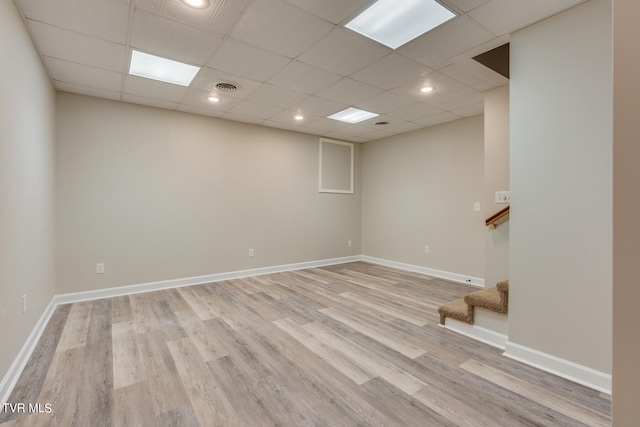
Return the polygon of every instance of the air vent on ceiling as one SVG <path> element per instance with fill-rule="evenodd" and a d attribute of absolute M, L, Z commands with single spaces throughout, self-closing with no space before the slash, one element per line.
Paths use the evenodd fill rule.
<path fill-rule="evenodd" d="M 217 83 L 215 87 L 219 90 L 221 91 L 228 92 L 232 92 L 237 90 L 238 89 L 237 85 L 231 83 L 223 82 L 219 82 L 221 83 Z"/>
<path fill-rule="evenodd" d="M 379 126 L 389 125 L 388 124 L 390 123 L 387 121 L 381 121 L 374 123 L 374 125 Z"/>

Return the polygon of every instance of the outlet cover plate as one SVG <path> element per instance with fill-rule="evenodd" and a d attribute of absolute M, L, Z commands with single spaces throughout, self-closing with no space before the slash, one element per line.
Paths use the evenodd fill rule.
<path fill-rule="evenodd" d="M 510 203 L 510 191 L 498 191 L 496 192 L 495 193 L 495 203 L 498 204 L 506 204 Z"/>

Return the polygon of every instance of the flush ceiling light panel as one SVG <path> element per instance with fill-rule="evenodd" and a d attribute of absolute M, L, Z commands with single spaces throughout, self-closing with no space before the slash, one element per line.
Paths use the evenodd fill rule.
<path fill-rule="evenodd" d="M 374 113 L 363 110 L 351 107 L 344 110 L 329 116 L 327 118 L 344 122 L 353 124 L 375 117 L 379 115 L 379 114 Z"/>
<path fill-rule="evenodd" d="M 434 0 L 379 0 L 348 23 L 346 27 L 362 35 L 394 49 L 399 47 L 453 18 L 457 15 Z"/>
<path fill-rule="evenodd" d="M 132 56 L 129 70 L 129 74 L 173 84 L 184 86 L 189 86 L 191 82 L 200 69 L 199 67 L 148 54 L 136 50 L 132 50 Z"/>

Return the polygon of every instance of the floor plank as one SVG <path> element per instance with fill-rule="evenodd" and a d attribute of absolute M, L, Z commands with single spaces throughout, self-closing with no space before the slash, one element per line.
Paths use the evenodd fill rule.
<path fill-rule="evenodd" d="M 361 262 L 349 263 L 64 305 L 56 309 L 10 397 L 10 403 L 51 404 L 50 413 L 0 411 L 0 427 L 33 426 L 336 426 L 609 426 L 611 397 L 502 356 L 499 350 L 436 326 L 439 319 L 435 308 L 443 302 L 459 298 L 475 288 L 424 275 Z"/>

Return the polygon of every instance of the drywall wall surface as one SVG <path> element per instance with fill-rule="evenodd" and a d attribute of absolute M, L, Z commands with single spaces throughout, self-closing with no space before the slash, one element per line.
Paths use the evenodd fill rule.
<path fill-rule="evenodd" d="M 318 193 L 319 138 L 310 135 L 59 92 L 57 96 L 57 251 L 58 293 L 76 292 L 334 258 L 360 254 L 360 220 L 359 147 L 356 147 L 356 194 Z M 96 274 L 97 263 L 104 263 L 104 274 Z"/>
<path fill-rule="evenodd" d="M 480 278 L 484 277 L 484 213 L 474 211 L 474 203 L 483 200 L 483 117 L 480 115 L 364 144 L 362 156 L 363 167 L 362 230 L 364 255 Z M 425 246 L 429 246 L 429 253 L 425 253 Z"/>
<path fill-rule="evenodd" d="M 511 142 L 510 290 L 509 339 L 513 343 L 605 373 L 611 373 L 612 287 L 612 53 L 611 1 L 592 0 L 513 34 L 511 38 L 511 73 L 510 90 Z"/>
<path fill-rule="evenodd" d="M 614 204 L 613 209 L 613 388 L 612 414 L 613 426 L 630 427 L 637 425 L 640 418 L 640 344 L 640 311 L 637 306 L 640 299 L 640 286 L 638 282 L 638 262 L 640 258 L 640 186 L 640 169 L 637 164 L 640 157 L 640 145 L 637 140 L 640 133 L 640 121 L 637 116 L 640 109 L 640 86 L 638 82 L 638 71 L 640 64 L 637 41 L 640 34 L 637 19 L 640 14 L 640 3 L 634 0 L 613 0 L 613 74 L 614 78 L 613 125 Z"/>
<path fill-rule="evenodd" d="M 495 192 L 500 191 L 506 191 L 510 190 L 509 173 L 509 87 L 507 86 L 490 90 L 484 93 L 485 102 L 484 121 L 484 201 L 486 218 L 509 205 L 496 203 Z M 499 224 L 496 228 L 490 227 L 485 227 L 485 287 L 493 286 L 498 282 L 509 278 L 509 220 Z"/>
<path fill-rule="evenodd" d="M 0 0 L 0 56 L 3 62 L 0 83 L 0 327 L 3 333 L 0 348 L 0 379 L 4 377 L 38 320 L 53 297 L 55 284 L 54 220 L 54 90 L 12 0 Z M 27 298 L 26 311 L 23 313 L 23 294 Z"/>

